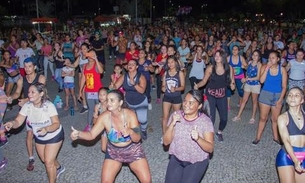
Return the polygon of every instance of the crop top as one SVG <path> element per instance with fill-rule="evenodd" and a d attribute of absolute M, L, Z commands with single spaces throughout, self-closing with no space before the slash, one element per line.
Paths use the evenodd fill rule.
<path fill-rule="evenodd" d="M 290 113 L 289 112 L 288 110 L 287 114 L 288 112 L 289 121 L 287 126 L 287 130 L 288 130 L 290 136 L 297 135 L 305 135 L 305 124 L 303 124 L 303 126 L 300 130 L 298 127 L 295 123 Z M 305 120 L 304 116 L 305 117 L 303 112 L 302 111 L 303 117 Z"/>
<path fill-rule="evenodd" d="M 120 131 L 118 131 L 113 127 L 112 123 L 111 112 L 110 115 L 110 119 L 111 127 L 107 135 L 108 138 L 110 142 L 114 143 L 127 142 L 131 140 L 131 139 L 130 135 L 129 135 L 125 137 L 124 137 Z M 124 111 L 123 109 L 124 122 L 124 126 L 126 126 L 127 125 L 125 119 Z"/>

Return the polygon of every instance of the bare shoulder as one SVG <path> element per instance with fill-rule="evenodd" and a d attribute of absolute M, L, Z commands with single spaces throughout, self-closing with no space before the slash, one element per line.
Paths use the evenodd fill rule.
<path fill-rule="evenodd" d="M 280 124 L 284 124 L 287 125 L 289 121 L 288 112 L 284 112 L 283 114 L 279 115 L 278 119 L 278 123 Z"/>

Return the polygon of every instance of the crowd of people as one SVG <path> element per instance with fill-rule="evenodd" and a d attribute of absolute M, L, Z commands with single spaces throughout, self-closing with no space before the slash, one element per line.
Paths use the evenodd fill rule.
<path fill-rule="evenodd" d="M 304 28 L 292 29 L 284 29 L 258 25 L 232 28 L 221 24 L 211 24 L 208 28 L 197 23 L 187 27 L 178 22 L 159 25 L 141 25 L 117 26 L 94 28 L 82 26 L 73 28 L 67 32 L 60 31 L 43 33 L 33 30 L 29 33 L 17 27 L 0 33 L 2 55 L 0 65 L 2 69 L 0 76 L 0 113 L 1 117 L 0 146 L 6 145 L 8 140 L 4 133 L 13 128 L 17 128 L 26 122 L 27 134 L 26 144 L 29 158 L 27 170 L 31 172 L 34 168 L 33 145 L 33 137 L 39 157 L 45 166 L 49 181 L 53 183 L 66 168 L 56 160 L 64 139 L 64 130 L 60 123 L 56 107 L 48 98 L 46 80 L 54 80 L 57 84 L 59 93 L 65 91 L 64 110 L 72 108 L 82 114 L 87 113 L 87 118 L 83 130 L 71 129 L 71 139 L 93 140 L 101 133 L 102 151 L 106 153 L 100 177 L 102 182 L 113 182 L 123 163 L 127 163 L 140 182 L 151 182 L 151 174 L 142 144 L 142 140 L 148 140 L 147 127 L 151 120 L 148 116 L 148 111 L 153 110 L 152 102 L 162 106 L 162 116 L 160 122 L 162 129 L 161 144 L 168 148 L 170 157 L 165 179 L 166 183 L 200 182 L 208 167 L 210 156 L 214 149 L 214 125 L 216 121 L 216 109 L 219 116 L 219 126 L 215 135 L 220 143 L 225 141 L 224 131 L 228 121 L 239 122 L 245 117 L 241 115 L 250 97 L 252 98 L 252 113 L 249 119 L 249 125 L 257 123 L 257 132 L 252 144 L 257 146 L 262 139 L 263 132 L 270 115 L 272 124 L 273 140 L 276 144 L 283 145 L 276 159 L 280 182 L 293 179 L 297 182 L 304 182 L 305 172 L 302 165 L 305 142 L 304 113 L 303 109 L 305 85 L 305 32 Z M 15 120 L 7 122 L 2 121 L 4 114 L 12 109 L 16 100 L 21 108 Z M 231 120 L 227 118 L 232 105 L 237 105 L 239 109 L 238 114 Z M 106 62 L 115 62 L 111 78 L 105 78 L 105 72 L 112 72 L 110 68 L 106 68 Z M 4 169 L 8 161 L 3 156 L 0 147 L 0 172 Z M 239 99 L 237 104 L 231 103 L 231 95 L 238 94 Z M 186 77 L 191 85 L 191 91 L 186 91 Z M 290 110 L 280 115 L 286 102 Z M 156 90 L 157 99 L 153 101 L 150 94 Z M 111 85 L 104 87 L 105 80 L 109 80 Z M 77 100 L 82 104 L 82 108 L 78 109 Z M 71 96 L 73 104 L 68 104 Z M 260 116 L 256 120 L 257 110 Z"/>

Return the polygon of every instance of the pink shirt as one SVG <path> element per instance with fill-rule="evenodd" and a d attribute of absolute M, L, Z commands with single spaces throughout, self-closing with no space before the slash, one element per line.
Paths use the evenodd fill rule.
<path fill-rule="evenodd" d="M 50 56 L 52 52 L 52 46 L 50 45 L 45 45 L 41 47 L 41 51 L 42 51 L 44 56 Z"/>
<path fill-rule="evenodd" d="M 209 158 L 209 153 L 203 151 L 196 141 L 193 140 L 190 135 L 192 130 L 194 130 L 196 125 L 199 132 L 199 136 L 203 138 L 203 133 L 210 132 L 214 132 L 214 129 L 213 124 L 210 118 L 201 112 L 198 117 L 194 121 L 189 121 L 184 118 L 183 111 L 177 111 L 177 114 L 180 114 L 180 121 L 176 123 L 175 127 L 174 128 L 174 135 L 172 143 L 170 144 L 169 153 L 169 154 L 174 155 L 180 160 L 183 161 L 188 161 L 186 162 L 194 163 L 205 160 L 205 159 Z M 167 125 L 169 126 L 172 120 L 173 113 L 170 117 Z"/>

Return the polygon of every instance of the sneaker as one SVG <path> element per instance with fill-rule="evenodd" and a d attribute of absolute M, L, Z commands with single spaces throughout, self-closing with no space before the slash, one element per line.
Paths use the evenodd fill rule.
<path fill-rule="evenodd" d="M 255 139 L 252 143 L 252 145 L 256 146 L 259 142 L 260 140 Z"/>
<path fill-rule="evenodd" d="M 146 131 L 141 131 L 141 136 L 143 140 L 147 140 L 147 131 L 145 130 Z"/>
<path fill-rule="evenodd" d="M 58 179 L 60 175 L 61 174 L 65 171 L 65 167 L 63 166 L 59 166 L 57 169 L 57 173 L 56 171 L 57 175 L 56 178 L 57 176 L 57 180 Z"/>
<path fill-rule="evenodd" d="M 6 145 L 7 143 L 8 145 L 8 139 L 6 137 L 5 140 L 1 140 L 0 143 L 0 148 Z"/>
<path fill-rule="evenodd" d="M 83 107 L 80 111 L 80 114 L 84 114 L 84 113 L 88 112 L 88 108 Z"/>
<path fill-rule="evenodd" d="M 148 110 L 152 110 L 152 104 L 150 102 L 148 105 Z"/>
<path fill-rule="evenodd" d="M 223 135 L 219 133 L 216 133 L 217 138 L 219 142 L 222 142 L 223 140 Z"/>
<path fill-rule="evenodd" d="M 28 171 L 33 171 L 34 167 L 34 164 L 35 160 L 33 159 L 29 159 L 29 162 L 27 168 Z"/>
<path fill-rule="evenodd" d="M 63 90 L 64 89 L 58 89 L 58 93 L 61 93 Z"/>
<path fill-rule="evenodd" d="M 233 118 L 232 119 L 233 122 L 237 122 L 241 120 L 241 118 L 237 116 L 236 116 Z"/>
<path fill-rule="evenodd" d="M 91 125 L 88 124 L 88 126 L 87 124 L 83 131 L 86 132 L 92 131 L 91 130 Z"/>
<path fill-rule="evenodd" d="M 159 97 L 156 101 L 156 104 L 160 104 L 161 103 L 161 99 Z"/>
<path fill-rule="evenodd" d="M 0 173 L 4 170 L 8 163 L 8 160 L 5 158 L 4 157 L 2 161 L 0 161 Z"/>

